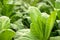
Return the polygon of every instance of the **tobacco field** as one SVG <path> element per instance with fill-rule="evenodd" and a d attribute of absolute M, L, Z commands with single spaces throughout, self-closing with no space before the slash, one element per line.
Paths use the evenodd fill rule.
<path fill-rule="evenodd" d="M 60 40 L 60 0 L 0 0 L 0 40 Z"/>

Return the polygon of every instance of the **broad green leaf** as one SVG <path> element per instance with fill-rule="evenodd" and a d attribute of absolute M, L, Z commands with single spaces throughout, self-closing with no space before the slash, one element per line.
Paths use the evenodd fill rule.
<path fill-rule="evenodd" d="M 29 7 L 29 11 L 31 19 L 31 20 L 33 23 L 38 21 L 37 20 L 36 18 L 39 16 L 41 16 L 41 12 L 37 9 L 39 8 L 33 7 Z"/>
<path fill-rule="evenodd" d="M 33 40 L 35 39 L 31 36 L 30 31 L 30 29 L 21 29 L 23 30 L 18 30 L 16 33 L 15 40 Z"/>
<path fill-rule="evenodd" d="M 9 18 L 5 16 L 1 16 L 0 19 L 0 30 L 5 29 L 11 28 L 10 27 L 10 19 Z"/>
<path fill-rule="evenodd" d="M 42 28 L 41 17 L 41 13 L 38 8 L 34 7 L 30 7 L 29 10 L 30 15 L 32 23 L 30 29 L 31 29 L 31 33 L 34 34 L 32 35 L 41 40 L 42 40 L 43 36 L 43 35 L 42 31 L 43 33 Z"/>
<path fill-rule="evenodd" d="M 4 30 L 0 31 L 0 40 L 12 40 L 13 36 L 14 38 L 15 32 L 10 29 L 2 29 Z"/>
<path fill-rule="evenodd" d="M 48 40 L 49 37 L 52 29 L 55 21 L 56 19 L 57 12 L 55 11 L 52 12 L 50 16 L 46 17 L 45 18 L 42 14 L 41 16 L 41 13 L 38 8 L 34 7 L 30 7 L 29 10 L 32 23 L 31 22 L 30 29 L 31 33 L 34 37 L 39 38 L 36 40 Z"/>
<path fill-rule="evenodd" d="M 45 30 L 47 20 L 46 22 L 46 20 L 50 17 L 48 16 L 51 16 L 46 13 L 41 13 L 42 17 L 41 20 L 42 18 L 41 22 L 42 20 L 42 25 L 43 35 L 45 35 Z"/>
<path fill-rule="evenodd" d="M 57 12 L 55 11 L 53 11 L 47 21 L 46 26 L 45 33 L 45 37 L 46 39 L 44 40 L 47 40 L 50 35 L 52 29 L 55 21 L 56 19 Z"/>

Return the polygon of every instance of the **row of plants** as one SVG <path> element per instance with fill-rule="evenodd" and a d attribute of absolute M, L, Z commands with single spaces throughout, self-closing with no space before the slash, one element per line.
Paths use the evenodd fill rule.
<path fill-rule="evenodd" d="M 0 40 L 60 40 L 60 4 L 59 6 L 60 2 L 59 0 L 0 0 Z"/>

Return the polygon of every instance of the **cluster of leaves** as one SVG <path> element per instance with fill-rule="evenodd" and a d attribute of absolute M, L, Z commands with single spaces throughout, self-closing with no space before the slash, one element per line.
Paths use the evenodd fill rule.
<path fill-rule="evenodd" d="M 26 2 L 27 5 L 29 4 L 29 6 L 27 7 L 28 10 L 29 6 L 34 6 L 37 7 L 42 12 L 41 14 L 43 14 L 44 17 L 47 17 L 48 14 L 50 15 L 52 11 L 54 11 L 56 8 L 58 11 L 57 11 L 57 16 L 56 16 L 57 17 L 54 24 L 53 29 L 52 30 L 50 36 L 51 36 L 50 40 L 59 40 L 60 31 L 59 30 L 60 30 L 60 26 L 59 25 L 60 25 L 60 21 L 59 21 L 60 20 L 60 16 L 59 16 L 60 13 L 59 13 L 60 11 L 59 11 L 59 8 L 60 8 L 59 4 L 60 4 L 60 1 L 59 0 L 40 0 L 38 2 L 36 0 L 32 3 L 31 1 L 28 2 L 28 1 L 24 1 L 24 4 Z M 58 37 L 55 37 L 55 36 L 58 36 Z M 32 4 L 29 3 L 31 2 Z M 34 2 L 36 2 L 36 4 Z M 26 40 L 28 40 L 27 38 Z M 24 36 L 21 36 L 24 37 Z M 25 39 L 25 38 L 22 38 Z M 55 38 L 57 38 L 55 39 Z M 28 4 L 27 4 L 28 3 Z M 33 15 L 32 15 L 33 16 Z M 35 17 L 35 16 L 34 16 Z M 19 37 L 20 38 L 20 37 Z M 22 40 L 22 39 L 21 40 Z M 38 39 L 37 40 L 38 40 Z"/>
<path fill-rule="evenodd" d="M 0 40 L 13 40 L 11 39 L 15 36 L 15 32 L 14 31 L 10 29 L 10 19 L 9 18 L 5 16 L 1 16 L 0 19 Z"/>
<path fill-rule="evenodd" d="M 0 38 L 1 36 L 0 40 L 59 40 L 60 36 L 60 8 L 59 3 L 60 5 L 60 0 L 0 0 L 0 32 L 1 30 L 0 34 Z M 15 32 L 16 32 L 16 36 L 14 37 Z M 32 6 L 34 7 L 31 7 Z M 10 35 L 7 35 L 8 34 Z M 6 35 L 8 36 L 5 36 Z M 56 37 L 57 36 L 59 37 Z"/>

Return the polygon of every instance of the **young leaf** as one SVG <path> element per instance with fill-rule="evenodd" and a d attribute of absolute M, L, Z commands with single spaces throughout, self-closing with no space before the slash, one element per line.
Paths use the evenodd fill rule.
<path fill-rule="evenodd" d="M 34 7 L 30 7 L 29 10 L 32 23 L 30 29 L 32 30 L 30 30 L 33 35 L 34 36 L 39 39 L 42 40 L 43 36 L 43 35 L 42 31 L 43 33 L 42 29 L 41 16 L 41 12 L 37 9 L 39 8 Z"/>
<path fill-rule="evenodd" d="M 10 29 L 5 29 L 1 31 L 0 32 L 0 40 L 12 40 L 13 36 L 14 38 L 15 32 Z"/>
<path fill-rule="evenodd" d="M 50 16 L 46 17 L 48 18 L 42 16 L 41 13 L 38 8 L 34 7 L 30 7 L 29 10 L 32 23 L 31 22 L 30 30 L 32 35 L 38 39 L 36 40 L 48 40 L 49 37 L 54 24 L 56 18 L 57 12 L 55 11 L 52 12 Z"/>
<path fill-rule="evenodd" d="M 55 21 L 56 19 L 57 12 L 55 11 L 53 11 L 47 21 L 46 26 L 45 33 L 45 37 L 46 39 L 44 40 L 47 40 L 50 35 L 52 29 Z"/>

